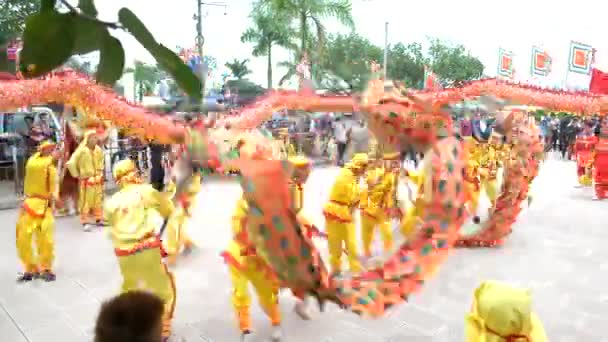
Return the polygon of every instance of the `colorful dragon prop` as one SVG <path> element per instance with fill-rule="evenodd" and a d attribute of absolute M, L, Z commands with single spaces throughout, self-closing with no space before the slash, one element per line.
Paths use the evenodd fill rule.
<path fill-rule="evenodd" d="M 538 170 L 540 144 L 534 125 L 527 122 L 523 113 L 506 113 L 498 121 L 503 132 L 514 146 L 512 159 L 505 165 L 505 179 L 496 209 L 479 234 L 462 240 L 458 231 L 466 218 L 463 178 L 466 152 L 453 133 L 451 118 L 441 111 L 443 106 L 468 98 L 488 94 L 524 103 L 532 103 L 550 109 L 583 112 L 608 110 L 608 99 L 573 93 L 559 93 L 491 80 L 473 82 L 461 88 L 430 93 L 412 92 L 393 84 L 387 86 L 377 77 L 360 99 L 333 96 L 323 97 L 309 93 L 273 92 L 237 117 L 217 124 L 231 123 L 232 128 L 244 130 L 254 128 L 276 111 L 283 108 L 310 111 L 362 112 L 368 117 L 369 127 L 382 144 L 396 149 L 410 144 L 431 154 L 433 167 L 431 200 L 427 203 L 415 237 L 403 243 L 393 255 L 360 275 L 330 278 L 322 260 L 309 237 L 305 235 L 291 207 L 287 187 L 287 181 L 293 169 L 289 162 L 261 160 L 254 157 L 266 154 L 267 149 L 262 142 L 236 160 L 226 162 L 242 170 L 241 184 L 251 209 L 247 236 L 285 285 L 300 294 L 310 293 L 321 301 L 332 301 L 357 313 L 378 317 L 388 308 L 403 301 L 435 273 L 453 246 L 461 244 L 493 245 L 508 234 L 519 211 L 519 205 L 526 196 L 529 183 Z M 223 143 L 214 138 L 213 129 L 208 126 L 193 130 L 129 103 L 118 97 L 111 91 L 74 74 L 64 74 L 45 80 L 3 81 L 0 85 L 0 111 L 36 104 L 53 102 L 70 104 L 100 118 L 111 121 L 117 126 L 128 129 L 129 133 L 165 144 L 184 143 L 188 145 L 192 159 L 202 165 L 220 163 L 217 147 Z"/>

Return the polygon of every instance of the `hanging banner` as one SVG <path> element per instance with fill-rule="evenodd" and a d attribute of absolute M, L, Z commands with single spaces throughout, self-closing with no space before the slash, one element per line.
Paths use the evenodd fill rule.
<path fill-rule="evenodd" d="M 505 77 L 512 78 L 513 76 L 513 53 L 509 51 L 502 49 L 499 49 L 498 73 L 498 75 Z"/>
<path fill-rule="evenodd" d="M 548 53 L 542 49 L 534 46 L 532 50 L 531 72 L 532 76 L 547 76 L 551 71 L 552 59 Z"/>
<path fill-rule="evenodd" d="M 593 50 L 592 46 L 572 41 L 570 45 L 569 60 L 569 66 L 568 71 L 576 73 L 590 75 L 591 69 Z"/>

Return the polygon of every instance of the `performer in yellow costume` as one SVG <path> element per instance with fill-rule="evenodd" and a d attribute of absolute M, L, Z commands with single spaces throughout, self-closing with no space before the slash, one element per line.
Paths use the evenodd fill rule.
<path fill-rule="evenodd" d="M 465 189 L 467 195 L 469 200 L 469 211 L 472 216 L 473 214 L 473 223 L 480 224 L 480 218 L 477 214 L 481 189 L 480 178 L 479 180 L 480 170 L 479 172 L 480 165 L 475 157 L 470 157 L 467 162 L 465 169 L 464 179 Z"/>
<path fill-rule="evenodd" d="M 424 213 L 424 207 L 432 198 L 432 177 L 432 165 L 430 159 L 431 153 L 426 153 L 421 165 L 417 170 L 405 170 L 405 174 L 416 186 L 417 190 L 417 194 L 413 204 L 409 206 L 403 219 L 401 225 L 401 232 L 405 237 L 409 237 L 416 232 L 416 224 Z"/>
<path fill-rule="evenodd" d="M 324 205 L 323 213 L 326 219 L 326 228 L 330 258 L 330 265 L 333 273 L 341 273 L 341 259 L 343 252 L 343 244 L 347 254 L 351 272 L 356 273 L 362 269 L 358 259 L 356 234 L 355 225 L 353 221 L 353 212 L 358 206 L 360 198 L 359 179 L 364 173 L 368 165 L 368 155 L 359 153 L 354 155 L 352 160 L 342 168 L 333 185 L 330 194 L 329 201 Z"/>
<path fill-rule="evenodd" d="M 465 325 L 466 342 L 547 342 L 548 340 L 542 323 L 532 309 L 530 294 L 529 290 L 516 288 L 509 285 L 491 281 L 485 281 L 475 290 L 473 302 L 470 313 L 467 315 Z"/>
<path fill-rule="evenodd" d="M 262 258 L 256 254 L 255 249 L 249 244 L 247 236 L 247 218 L 249 211 L 248 204 L 243 196 L 238 201 L 232 219 L 233 238 L 223 256 L 229 266 L 229 270 L 233 287 L 232 301 L 241 334 L 242 341 L 249 341 L 252 328 L 250 312 L 251 298 L 248 287 L 251 282 L 257 295 L 260 305 L 271 321 L 272 327 L 271 340 L 280 342 L 282 335 L 280 328 L 281 320 L 281 314 L 278 302 L 279 283 L 273 272 Z"/>
<path fill-rule="evenodd" d="M 53 202 L 58 200 L 58 193 L 56 183 L 57 172 L 53 155 L 56 145 L 49 142 L 44 142 L 38 146 L 38 152 L 28 159 L 26 166 L 24 185 L 25 200 L 22 205 L 16 227 L 16 244 L 18 256 L 24 267 L 24 273 L 19 277 L 19 281 L 30 281 L 39 276 L 46 281 L 54 281 L 56 277 L 52 270 L 52 265 L 54 258 L 54 229 Z M 35 236 L 38 261 L 32 250 L 32 244 Z"/>
<path fill-rule="evenodd" d="M 479 175 L 480 185 L 490 201 L 491 206 L 489 209 L 489 213 L 491 213 L 495 206 L 498 193 L 497 175 L 499 166 L 499 154 L 500 146 L 493 142 L 489 142 L 480 146 L 481 148 L 479 167 Z"/>
<path fill-rule="evenodd" d="M 142 184 L 133 161 L 129 160 L 122 160 L 115 165 L 113 175 L 120 190 L 106 202 L 105 214 L 108 225 L 108 229 L 123 278 L 122 293 L 142 289 L 149 290 L 163 300 L 165 307 L 163 322 L 163 337 L 165 342 L 171 334 L 171 322 L 175 304 L 176 292 L 173 276 L 162 261 L 162 244 L 155 232 L 156 228 L 154 222 L 150 222 L 147 212 L 151 210 L 157 210 L 163 218 L 167 219 L 172 214 L 174 207 L 167 194 L 161 193 L 148 184 Z"/>
<path fill-rule="evenodd" d="M 371 247 L 374 234 L 377 227 L 379 227 L 384 245 L 384 251 L 387 252 L 391 250 L 393 246 L 393 239 L 390 219 L 394 214 L 394 210 L 397 209 L 396 196 L 396 191 L 398 184 L 397 179 L 399 168 L 399 153 L 388 153 L 383 156 L 385 165 L 377 165 L 377 167 L 368 170 L 366 179 L 367 187 L 367 198 L 361 198 L 364 202 L 360 204 L 361 214 L 362 238 L 364 253 L 366 257 L 371 257 Z"/>
<path fill-rule="evenodd" d="M 182 248 L 184 254 L 190 253 L 195 246 L 194 243 L 187 233 L 185 226 L 186 219 L 191 216 L 191 209 L 195 199 L 201 188 L 201 177 L 198 173 L 193 175 L 185 191 L 179 195 L 175 211 L 167 223 L 166 237 L 165 241 L 165 249 L 168 254 L 168 263 L 171 265 L 175 264 L 177 256 Z M 176 187 L 176 178 L 168 184 L 168 192 L 175 195 Z M 177 162 L 175 167 L 179 168 L 181 163 Z"/>
<path fill-rule="evenodd" d="M 288 159 L 295 168 L 289 183 L 292 199 L 293 211 L 297 214 L 297 219 L 301 225 L 305 229 L 305 233 L 311 238 L 321 233 L 318 230 L 302 213 L 304 202 L 303 186 L 310 173 L 310 163 L 308 159 L 304 157 L 293 157 Z M 309 308 L 310 306 L 310 297 L 304 294 L 302 301 L 298 301 L 295 307 L 295 311 L 299 317 L 305 320 L 309 320 L 311 317 Z"/>
<path fill-rule="evenodd" d="M 101 224 L 103 220 L 102 202 L 103 198 L 103 186 L 104 182 L 103 175 L 103 152 L 97 143 L 96 130 L 90 130 L 85 133 L 83 140 L 77 149 L 72 155 L 66 165 L 71 175 L 79 180 L 79 209 L 81 222 L 85 231 L 90 230 L 92 224 Z"/>

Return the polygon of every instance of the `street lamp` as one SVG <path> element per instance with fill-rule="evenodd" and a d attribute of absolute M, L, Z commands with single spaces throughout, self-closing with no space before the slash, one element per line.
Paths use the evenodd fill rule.
<path fill-rule="evenodd" d="M 205 93 L 205 89 L 206 71 L 203 67 L 203 52 L 204 38 L 202 30 L 202 7 L 205 6 L 224 7 L 224 15 L 227 15 L 227 4 L 224 2 L 204 2 L 197 0 L 198 13 L 193 16 L 193 19 L 197 21 L 196 28 L 197 34 L 195 40 L 196 45 L 198 54 L 200 58 L 200 74 L 202 85 L 202 97 L 204 100 Z"/>

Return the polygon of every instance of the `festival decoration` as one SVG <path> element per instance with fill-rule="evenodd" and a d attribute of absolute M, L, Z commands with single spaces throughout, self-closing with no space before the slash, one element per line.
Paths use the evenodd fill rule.
<path fill-rule="evenodd" d="M 538 47 L 534 46 L 532 49 L 531 75 L 536 76 L 547 76 L 551 71 L 552 59 L 548 53 L 544 50 Z"/>
<path fill-rule="evenodd" d="M 569 60 L 569 71 L 574 73 L 587 74 L 587 75 L 591 72 L 591 68 L 593 56 L 593 48 L 589 45 L 573 41 L 572 40 L 570 45 Z"/>
<path fill-rule="evenodd" d="M 47 80 L 4 81 L 0 85 L 0 110 L 47 102 L 68 103 L 102 119 L 112 121 L 115 125 L 126 128 L 133 134 L 167 144 L 186 142 L 191 160 L 198 166 L 205 164 L 234 166 L 241 170 L 243 190 L 252 210 L 252 223 L 248 232 L 255 247 L 284 284 L 299 293 L 310 293 L 321 301 L 330 300 L 359 314 L 377 317 L 383 314 L 386 308 L 403 301 L 435 273 L 454 245 L 459 244 L 459 229 L 466 218 L 462 173 L 466 156 L 460 142 L 454 136 L 450 115 L 441 110 L 445 105 L 481 95 L 492 95 L 520 103 L 532 103 L 550 109 L 558 109 L 581 113 L 608 111 L 608 102 L 605 98 L 576 93 L 558 92 L 493 80 L 476 81 L 457 89 L 429 92 L 414 92 L 394 83 L 387 84 L 377 74 L 359 102 L 350 97 L 318 96 L 311 93 L 273 92 L 235 117 L 218 121 L 214 127 L 231 126 L 231 131 L 253 129 L 279 109 L 294 109 L 310 111 L 360 112 L 368 117 L 369 125 L 379 142 L 388 150 L 414 144 L 427 151 L 433 164 L 432 195 L 426 204 L 414 238 L 406 242 L 389 258 L 361 274 L 330 279 L 313 244 L 305 234 L 290 207 L 286 184 L 292 168 L 288 161 L 265 161 L 270 158 L 266 141 L 258 137 L 251 139 L 253 145 L 235 160 L 220 160 L 226 143 L 215 134 L 211 123 L 197 129 L 190 129 L 124 101 L 109 90 L 75 74 L 62 74 Z M 503 187 L 504 201 L 500 199 L 484 233 L 477 237 L 476 242 L 494 241 L 506 236 L 519 211 L 506 205 L 520 203 L 527 192 L 529 182 L 538 170 L 534 129 L 518 113 L 506 113 L 498 126 L 514 144 L 515 158 L 504 167 L 508 180 Z"/>
<path fill-rule="evenodd" d="M 509 78 L 513 77 L 514 70 L 513 69 L 513 53 L 504 49 L 500 48 L 499 50 L 498 73 L 498 75 Z"/>

